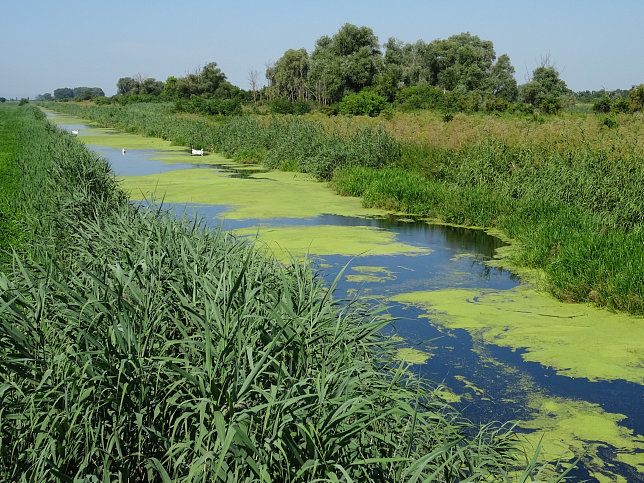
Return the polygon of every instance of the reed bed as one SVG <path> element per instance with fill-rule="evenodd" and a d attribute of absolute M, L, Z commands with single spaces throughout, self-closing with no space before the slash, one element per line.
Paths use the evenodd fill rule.
<path fill-rule="evenodd" d="M 15 105 L 2 106 L 2 115 L 0 119 L 0 266 L 11 261 L 11 249 L 15 250 L 19 249 L 21 235 L 19 225 L 20 214 L 17 210 L 16 196 L 19 189 L 18 178 L 18 166 L 16 162 L 16 157 L 20 148 L 17 141 L 17 132 L 15 128 L 19 123 L 19 114 Z"/>
<path fill-rule="evenodd" d="M 25 257 L 14 256 L 12 268 L 0 274 L 0 479 L 10 481 L 428 481 L 528 480 L 535 461 L 526 461 L 523 475 L 509 477 L 521 456 L 514 433 L 505 425 L 472 426 L 443 403 L 430 387 L 411 376 L 402 364 L 393 363 L 393 343 L 379 335 L 384 321 L 357 301 L 334 300 L 332 287 L 325 287 L 306 264 L 280 265 L 251 244 L 162 212 L 134 207 L 119 190 L 106 162 L 85 150 L 78 139 L 47 124 L 37 110 L 22 110 L 19 201 L 24 215 L 21 222 L 29 243 Z"/>
<path fill-rule="evenodd" d="M 368 205 L 428 216 L 441 221 L 501 229 L 522 247 L 513 260 L 520 265 L 543 269 L 548 275 L 548 289 L 563 300 L 589 302 L 637 314 L 644 314 L 642 227 L 644 219 L 644 124 L 640 113 L 617 115 L 615 128 L 607 128 L 596 115 L 576 115 L 524 117 L 458 114 L 447 124 L 436 112 L 397 113 L 391 118 L 326 118 L 316 114 L 303 118 L 263 118 L 239 117 L 217 122 L 211 119 L 175 116 L 163 105 L 148 106 L 102 107 L 55 103 L 53 107 L 112 127 L 157 135 L 184 144 L 198 144 L 241 161 L 259 162 L 273 168 L 310 172 L 324 180 L 332 179 L 338 192 L 362 197 Z"/>
<path fill-rule="evenodd" d="M 560 299 L 572 302 L 589 302 L 636 314 L 644 314 L 644 285 L 642 273 L 644 262 L 644 231 L 639 221 L 640 205 L 635 205 L 632 211 L 623 214 L 596 212 L 556 199 L 556 190 L 552 190 L 552 196 L 538 190 L 540 186 L 526 187 L 530 194 L 519 197 L 510 196 L 485 183 L 464 186 L 430 179 L 404 170 L 392 168 L 381 170 L 355 167 L 337 171 L 333 180 L 334 188 L 342 194 L 362 197 L 366 205 L 404 212 L 423 215 L 441 222 L 499 228 L 521 248 L 514 252 L 512 261 L 519 266 L 542 269 L 547 275 L 547 288 Z"/>
<path fill-rule="evenodd" d="M 52 109 L 93 121 L 102 126 L 113 127 L 121 131 L 137 133 L 169 140 L 179 145 L 185 145 L 222 153 L 240 162 L 258 162 L 271 168 L 292 169 L 312 174 L 322 180 L 329 180 L 336 169 L 349 166 L 360 166 L 383 167 L 400 157 L 401 153 L 398 143 L 382 127 L 363 126 L 354 131 L 349 125 L 342 131 L 329 132 L 322 123 L 295 116 L 274 116 L 267 119 L 257 119 L 246 116 L 222 118 L 217 123 L 212 119 L 189 117 L 173 113 L 170 105 L 157 104 L 152 105 L 104 106 L 81 105 L 70 103 L 49 103 Z"/>

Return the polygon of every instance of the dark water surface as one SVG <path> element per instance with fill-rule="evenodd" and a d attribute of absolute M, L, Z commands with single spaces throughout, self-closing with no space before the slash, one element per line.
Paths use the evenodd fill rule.
<path fill-rule="evenodd" d="M 644 386 L 623 381 L 598 382 L 558 375 L 553 370 L 521 358 L 522 351 L 484 344 L 464 330 L 447 329 L 426 319 L 424 311 L 404 304 L 387 302 L 388 312 L 395 320 L 386 329 L 387 333 L 403 338 L 405 347 L 411 347 L 431 354 L 428 364 L 414 364 L 411 369 L 434 382 L 442 382 L 457 394 L 464 395 L 460 403 L 453 404 L 474 422 L 481 422 L 531 419 L 531 413 L 525 404 L 535 392 L 550 397 L 559 397 L 599 404 L 606 412 L 623 414 L 628 417 L 619 424 L 644 435 Z M 479 230 L 428 224 L 422 221 L 411 221 L 395 218 L 365 218 L 331 215 L 302 219 L 240 220 L 224 219 L 225 205 L 164 204 L 165 208 L 201 218 L 210 226 L 227 230 L 258 226 L 311 226 L 315 225 L 366 226 L 387 230 L 396 234 L 396 241 L 433 250 L 430 254 L 347 257 L 335 255 L 315 258 L 313 262 L 328 280 L 332 281 L 343 267 L 349 266 L 338 285 L 337 298 L 357 292 L 368 300 L 420 290 L 460 288 L 506 290 L 518 285 L 521 281 L 509 271 L 490 267 L 484 263 L 494 257 L 495 250 L 503 245 L 502 241 Z M 166 163 L 149 159 L 160 155 L 160 151 L 131 149 L 123 157 L 121 150 L 93 145 L 88 147 L 107 158 L 117 175 L 155 174 L 172 170 L 191 168 L 218 169 L 239 177 L 247 176 L 245 172 L 231 173 L 231 167 L 208 164 Z M 613 475 L 620 475 L 628 481 L 644 481 L 643 477 L 631 467 L 615 461 L 613 450 L 608 446 L 601 456 L 611 467 Z M 387 280 L 350 282 L 346 276 L 359 274 L 350 268 L 358 266 L 382 267 L 388 271 Z M 572 474 L 578 478 L 594 481 L 582 463 Z M 62 124 L 63 129 L 90 129 L 83 125 Z"/>

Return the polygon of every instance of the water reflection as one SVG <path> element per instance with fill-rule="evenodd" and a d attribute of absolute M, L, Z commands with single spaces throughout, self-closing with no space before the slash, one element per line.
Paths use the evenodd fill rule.
<path fill-rule="evenodd" d="M 158 174 L 183 169 L 215 169 L 213 165 L 204 163 L 169 163 L 159 159 L 152 159 L 165 155 L 169 156 L 177 152 L 169 151 L 163 151 L 148 149 L 128 149 L 124 155 L 120 149 L 96 145 L 87 145 L 88 148 L 104 157 L 108 160 L 112 170 L 119 176 L 134 176 Z"/>

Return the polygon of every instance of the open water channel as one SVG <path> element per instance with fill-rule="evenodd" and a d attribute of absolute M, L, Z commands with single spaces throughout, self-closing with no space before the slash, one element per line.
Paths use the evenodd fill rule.
<path fill-rule="evenodd" d="M 505 269 L 497 257 L 506 247 L 503 241 L 480 230 L 440 225 L 362 208 L 359 200 L 335 196 L 328 188 L 300 174 L 267 172 L 258 167 L 241 166 L 212 154 L 201 157 L 189 157 L 189 150 L 158 140 L 92 127 L 79 120 L 48 113 L 49 118 L 65 130 L 78 130 L 80 139 L 108 160 L 133 200 L 148 202 L 150 197 L 163 198 L 165 208 L 200 218 L 215 229 L 234 230 L 241 236 L 257 237 L 280 258 L 307 256 L 330 284 L 339 275 L 336 296 L 340 298 L 359 296 L 376 306 L 384 305 L 391 320 L 386 333 L 400 341 L 399 357 L 411 363 L 410 370 L 445 387 L 443 397 L 475 422 L 519 420 L 518 430 L 525 433 L 526 444 L 536 447 L 541 439 L 545 461 L 569 461 L 581 455 L 579 466 L 570 475 L 588 481 L 644 481 L 644 320 L 580 305 L 563 304 L 536 290 L 526 280 Z"/>

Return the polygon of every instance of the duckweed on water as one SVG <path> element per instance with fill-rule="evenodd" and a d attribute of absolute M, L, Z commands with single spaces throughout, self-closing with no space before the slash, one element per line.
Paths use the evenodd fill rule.
<path fill-rule="evenodd" d="M 411 348 L 401 348 L 396 351 L 395 358 L 398 360 L 409 363 L 414 364 L 425 364 L 428 359 L 431 358 L 432 354 L 417 349 Z"/>
<path fill-rule="evenodd" d="M 108 128 L 92 128 L 91 132 L 86 134 L 81 132 L 80 138 L 85 144 L 92 145 L 98 145 L 120 149 L 122 148 L 131 149 L 154 149 L 167 151 L 186 152 L 186 147 L 172 145 L 170 142 L 154 138 L 149 138 L 133 134 L 121 133 Z"/>
<path fill-rule="evenodd" d="M 478 387 L 471 382 L 467 380 L 464 376 L 460 375 L 454 375 L 454 379 L 455 379 L 461 382 L 465 387 L 466 388 L 471 391 L 477 396 L 482 396 L 486 393 L 485 392 L 484 390 Z"/>
<path fill-rule="evenodd" d="M 358 256 L 365 255 L 389 255 L 405 253 L 411 255 L 430 254 L 431 250 L 394 241 L 396 235 L 389 231 L 362 226 L 347 227 L 330 225 L 319 225 L 317 226 L 267 227 L 253 227 L 234 231 L 239 236 L 253 236 L 259 234 L 259 238 L 273 253 L 279 260 L 288 260 L 290 256 L 301 257 L 311 254 L 316 256 L 333 255 Z"/>
<path fill-rule="evenodd" d="M 600 406 L 584 401 L 575 401 L 571 399 L 536 396 L 528 403 L 535 414 L 534 419 L 522 422 L 518 426 L 533 432 L 524 435 L 528 451 L 535 448 L 541 441 L 542 449 L 541 458 L 546 461 L 569 460 L 581 454 L 592 476 L 599 481 L 627 481 L 623 478 L 616 477 L 601 459 L 600 450 L 612 447 L 616 454 L 616 460 L 636 468 L 639 473 L 644 472 L 644 436 L 636 435 L 631 430 L 618 425 L 621 420 L 625 419 L 624 415 L 605 412 Z"/>
<path fill-rule="evenodd" d="M 375 216 L 384 215 L 384 211 L 364 208 L 359 198 L 339 197 L 331 190 L 308 175 L 280 172 L 274 172 L 251 175 L 248 179 L 231 178 L 222 173 L 206 172 L 202 169 L 189 169 L 153 175 L 120 178 L 122 188 L 129 192 L 132 199 L 138 200 L 155 198 L 174 203 L 220 204 L 224 202 L 233 206 L 225 215 L 230 218 L 241 219 L 258 218 L 262 219 L 279 218 L 305 218 L 317 216 L 321 214 L 335 214 L 349 216 Z M 306 200 L 306 203 L 294 203 L 293 200 Z"/>
<path fill-rule="evenodd" d="M 526 360 L 554 368 L 561 375 L 586 378 L 591 381 L 621 379 L 639 384 L 644 383 L 644 353 L 640 343 L 644 338 L 644 326 L 639 319 L 623 314 L 614 313 L 581 304 L 568 304 L 560 302 L 547 294 L 539 293 L 523 285 L 505 291 L 453 289 L 407 293 L 394 296 L 392 300 L 422 306 L 428 310 L 428 316 L 434 321 L 451 328 L 460 328 L 481 334 L 486 343 L 526 350 L 521 356 Z"/>
<path fill-rule="evenodd" d="M 354 271 L 359 272 L 359 274 L 350 274 L 346 276 L 347 281 L 356 283 L 363 282 L 384 282 L 390 280 L 395 280 L 395 276 L 393 272 L 383 267 L 361 266 L 354 266 L 350 268 Z"/>

